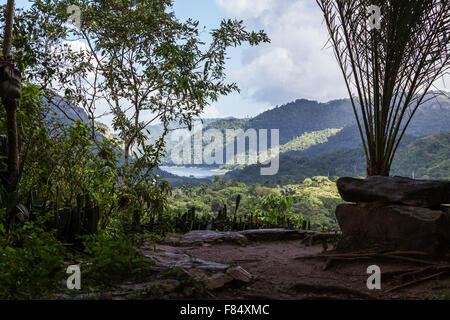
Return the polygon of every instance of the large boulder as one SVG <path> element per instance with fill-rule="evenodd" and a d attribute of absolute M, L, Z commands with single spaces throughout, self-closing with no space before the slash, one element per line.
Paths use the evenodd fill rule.
<path fill-rule="evenodd" d="M 374 244 L 382 244 L 396 249 L 409 250 L 419 250 L 426 251 L 434 255 L 439 255 L 447 251 L 450 247 L 450 215 L 443 210 L 433 210 L 425 208 L 399 205 L 378 206 L 364 207 L 352 204 L 342 204 L 337 206 L 336 211 L 336 216 L 340 227 L 342 231 L 343 240 L 355 247 L 366 246 L 370 246 Z"/>
<path fill-rule="evenodd" d="M 426 207 L 433 207 L 450 203 L 450 181 L 428 180 L 418 180 L 402 177 L 373 176 L 366 179 L 359 179 L 347 177 L 341 178 L 337 181 L 337 187 L 342 199 L 348 202 L 378 202 L 402 204 L 411 206 Z"/>

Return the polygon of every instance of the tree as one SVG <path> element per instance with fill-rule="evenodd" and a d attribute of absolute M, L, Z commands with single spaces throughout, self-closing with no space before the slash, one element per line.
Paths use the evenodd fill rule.
<path fill-rule="evenodd" d="M 17 104 L 16 97 L 11 97 L 4 91 L 0 92 L 2 103 L 6 111 L 8 163 L 8 172 L 6 180 L 6 190 L 10 196 L 16 192 L 19 176 L 19 145 L 17 129 Z M 13 37 L 14 9 L 14 0 L 8 0 L 7 2 L 5 14 L 5 24 L 2 50 L 3 56 L 1 60 L 2 64 L 1 73 L 2 71 L 1 81 L 9 81 L 9 86 L 14 85 L 13 81 L 16 70 L 13 58 L 10 56 Z M 8 218 L 11 219 L 15 205 L 13 200 L 15 197 L 11 196 L 8 205 Z"/>
<path fill-rule="evenodd" d="M 201 40 L 197 21 L 188 20 L 184 22 L 178 21 L 171 10 L 172 0 L 131 0 L 127 1 L 105 0 L 77 0 L 69 3 L 80 7 L 82 15 L 81 27 L 73 32 L 75 36 L 79 37 L 87 44 L 99 70 L 99 93 L 107 103 L 114 117 L 113 124 L 123 142 L 125 164 L 130 164 L 130 156 L 134 154 L 134 160 L 151 155 L 151 161 L 145 164 L 154 168 L 164 147 L 164 138 L 168 131 L 169 121 L 176 121 L 189 127 L 193 118 L 199 116 L 204 108 L 212 101 L 216 101 L 220 95 L 226 95 L 239 89 L 235 83 L 225 84 L 225 71 L 226 52 L 229 47 L 241 45 L 244 41 L 253 45 L 270 41 L 264 32 L 247 32 L 243 26 L 243 22 L 234 20 L 222 21 L 220 28 L 211 32 L 212 42 L 208 48 Z M 153 121 L 160 121 L 164 126 L 163 133 L 153 146 L 147 144 L 149 132 L 145 130 Z M 55 1 L 57 5 L 69 4 L 67 1 Z"/>
<path fill-rule="evenodd" d="M 202 42 L 198 22 L 190 19 L 185 22 L 179 22 L 172 11 L 172 0 L 128 0 L 124 1 L 110 0 L 35 0 L 29 10 L 20 10 L 16 44 L 19 61 L 25 63 L 27 78 L 39 84 L 50 104 L 61 109 L 60 99 L 51 99 L 57 94 L 74 105 L 83 107 L 88 115 L 92 131 L 96 130 L 95 121 L 106 114 L 112 115 L 114 129 L 118 132 L 123 143 L 125 163 L 129 164 L 131 156 L 136 164 L 138 158 L 149 156 L 145 164 L 150 166 L 149 170 L 156 166 L 163 149 L 168 124 L 172 119 L 190 128 L 192 118 L 200 115 L 204 107 L 219 97 L 238 90 L 236 83 L 226 83 L 225 64 L 228 48 L 247 42 L 252 45 L 270 41 L 264 31 L 246 32 L 242 21 L 230 20 L 221 22 L 220 28 L 211 31 L 212 41 L 209 46 Z M 149 146 L 147 126 L 156 120 L 164 124 L 164 132 L 154 144 Z M 70 28 L 67 23 L 71 14 L 68 9 L 75 6 L 81 9 L 81 28 Z M 106 105 L 110 110 L 100 114 L 97 109 Z M 74 39 L 76 44 L 84 49 L 74 48 Z"/>
<path fill-rule="evenodd" d="M 364 149 L 367 163 L 367 175 L 389 175 L 391 165 L 400 142 L 412 118 L 420 105 L 433 98 L 429 93 L 435 81 L 446 74 L 449 68 L 449 46 L 450 40 L 449 33 L 450 4 L 445 0 L 413 0 L 409 1 L 385 0 L 316 0 L 323 13 L 329 34 L 329 41 L 344 77 L 345 84 L 349 93 Z M 353 97 L 352 90 L 356 90 L 357 96 Z M 380 16 L 376 17 L 379 9 Z"/>

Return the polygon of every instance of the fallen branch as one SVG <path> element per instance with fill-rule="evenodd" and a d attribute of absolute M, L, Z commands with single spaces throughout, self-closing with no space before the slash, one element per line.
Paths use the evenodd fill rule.
<path fill-rule="evenodd" d="M 360 260 L 368 260 L 371 258 L 369 257 L 358 257 L 360 258 L 352 257 L 329 257 L 326 262 L 323 268 L 321 269 L 325 270 L 329 269 L 335 262 L 346 262 Z"/>
<path fill-rule="evenodd" d="M 428 267 L 416 269 L 418 268 L 403 270 L 399 270 L 387 272 L 383 272 L 382 275 L 382 280 L 386 280 L 394 278 L 398 278 L 403 279 L 409 276 L 411 277 L 424 272 L 432 269 L 434 267 L 430 266 L 426 266 Z"/>
<path fill-rule="evenodd" d="M 402 261 L 413 262 L 428 265 L 438 265 L 440 264 L 436 261 L 430 261 L 419 259 L 402 256 L 389 254 L 390 253 L 385 253 L 387 254 L 379 254 L 374 257 L 385 258 L 387 258 L 395 260 L 400 260 Z"/>
<path fill-rule="evenodd" d="M 404 255 L 409 256 L 413 255 L 429 257 L 430 256 L 429 253 L 422 251 L 392 251 L 387 253 L 394 255 Z"/>
<path fill-rule="evenodd" d="M 447 273 L 447 271 L 443 271 L 426 277 L 411 281 L 406 283 L 392 288 L 384 292 L 387 293 L 400 289 L 413 285 L 418 283 L 436 278 Z"/>
<path fill-rule="evenodd" d="M 417 251 L 393 251 L 382 253 L 378 252 L 362 253 L 343 253 L 323 254 L 315 255 L 294 257 L 295 260 L 324 258 L 343 261 L 347 261 L 366 260 L 372 258 L 384 258 L 394 260 L 398 260 L 436 266 L 443 263 L 435 260 L 428 260 L 420 259 L 413 257 L 409 257 L 406 255 L 424 255 L 428 256 L 426 253 Z"/>
<path fill-rule="evenodd" d="M 329 294 L 333 293 L 338 294 L 348 294 L 362 298 L 372 300 L 378 300 L 378 298 L 366 293 L 353 289 L 346 287 L 331 285 L 322 285 L 314 284 L 298 283 L 294 285 L 291 288 L 297 291 L 305 291 L 313 293 L 322 293 Z"/>

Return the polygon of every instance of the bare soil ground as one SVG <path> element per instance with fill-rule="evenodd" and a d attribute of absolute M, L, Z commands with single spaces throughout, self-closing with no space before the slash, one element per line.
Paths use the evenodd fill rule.
<path fill-rule="evenodd" d="M 305 246 L 299 239 L 290 241 L 258 242 L 251 242 L 245 245 L 223 243 L 201 246 L 179 247 L 171 247 L 165 246 L 167 250 L 177 253 L 184 253 L 197 258 L 229 265 L 240 265 L 256 277 L 252 283 L 237 286 L 229 285 L 213 292 L 204 299 L 281 299 L 285 300 L 320 299 L 424 299 L 450 292 L 450 280 L 448 275 L 417 283 L 408 287 L 388 292 L 392 288 L 406 281 L 399 282 L 394 275 L 398 272 L 413 270 L 423 267 L 420 263 L 408 262 L 387 261 L 383 259 L 371 258 L 364 260 L 352 260 L 344 263 L 340 262 L 329 266 L 324 270 L 326 260 L 322 257 L 304 259 L 296 257 L 301 257 L 321 254 L 323 250 L 322 245 Z M 366 269 L 371 265 L 378 265 L 382 271 L 381 282 L 381 290 L 369 290 L 366 285 L 369 275 Z"/>

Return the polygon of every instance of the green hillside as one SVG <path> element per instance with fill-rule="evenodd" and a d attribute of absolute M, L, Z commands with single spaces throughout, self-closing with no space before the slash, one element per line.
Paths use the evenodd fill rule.
<path fill-rule="evenodd" d="M 296 137 L 308 132 L 318 131 L 330 128 L 341 128 L 354 122 L 354 114 L 348 99 L 339 100 L 334 100 L 327 103 L 321 103 L 304 99 L 300 99 L 295 101 L 267 111 L 249 120 L 244 129 L 252 128 L 257 129 L 280 129 L 280 145 L 285 144 Z"/>
<path fill-rule="evenodd" d="M 279 173 L 273 176 L 261 176 L 260 171 L 261 165 L 253 165 L 227 173 L 225 177 L 247 183 L 264 183 L 269 185 L 280 184 L 289 184 L 298 183 L 308 177 L 315 176 L 365 176 L 365 168 L 366 164 L 363 149 L 361 147 L 350 150 L 330 153 L 313 158 L 301 157 L 303 158 L 296 158 L 284 155 L 280 157 Z M 409 136 L 405 136 L 403 141 L 394 160 L 391 172 L 391 175 L 414 176 L 415 178 L 450 179 L 450 173 L 449 167 L 450 163 L 450 131 L 438 133 L 432 136 L 428 136 L 420 138 Z"/>
<path fill-rule="evenodd" d="M 322 146 L 338 133 L 342 131 L 342 129 L 326 129 L 324 130 L 316 131 L 309 133 L 305 133 L 298 137 L 279 147 L 279 152 L 283 154 L 307 152 L 309 150 L 313 147 L 318 146 Z M 221 168 L 229 170 L 240 169 L 244 168 L 247 165 L 243 164 L 224 164 Z M 257 162 L 258 156 L 253 156 L 253 163 Z M 246 155 L 248 158 L 248 151 Z"/>
<path fill-rule="evenodd" d="M 441 132 L 431 136 L 427 136 L 419 139 L 408 145 L 395 159 L 393 163 L 392 170 L 396 174 L 404 176 L 413 176 L 417 178 L 432 179 L 450 179 L 450 132 Z"/>
<path fill-rule="evenodd" d="M 284 155 L 297 158 L 304 157 L 310 158 L 335 152 L 349 150 L 353 149 L 361 144 L 361 140 L 357 126 L 354 124 L 345 127 L 334 135 L 331 135 L 327 140 L 322 143 L 314 144 L 307 148 L 300 150 L 287 150 Z"/>
<path fill-rule="evenodd" d="M 321 145 L 329 141 L 330 138 L 340 132 L 343 129 L 336 129 L 332 128 L 330 129 L 326 129 L 309 133 L 305 133 L 300 136 L 295 138 L 284 145 L 280 146 L 280 151 L 281 153 L 301 151 L 307 150 L 316 145 Z"/>

